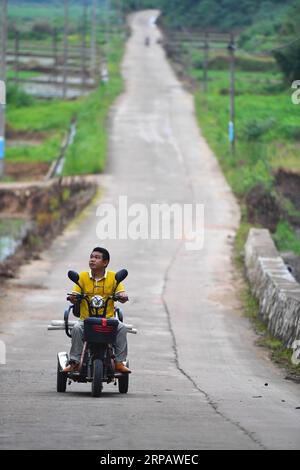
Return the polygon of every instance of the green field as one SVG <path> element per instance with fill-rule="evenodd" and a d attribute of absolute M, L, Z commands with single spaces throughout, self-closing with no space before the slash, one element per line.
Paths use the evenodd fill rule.
<path fill-rule="evenodd" d="M 199 88 L 195 95 L 196 109 L 198 120 L 205 137 L 218 158 L 223 171 L 230 185 L 242 204 L 249 190 L 259 184 L 263 185 L 269 193 L 274 193 L 274 176 L 280 168 L 291 171 L 300 172 L 300 157 L 299 153 L 300 143 L 300 105 L 293 104 L 291 98 L 293 89 L 283 88 L 282 79 L 280 72 L 252 72 L 237 70 L 236 75 L 236 96 L 235 100 L 236 122 L 236 144 L 235 153 L 231 152 L 228 136 L 228 125 L 230 117 L 229 76 L 228 70 L 209 70 L 208 94 L 204 95 L 201 89 L 202 70 L 193 69 L 189 72 L 197 81 Z M 293 230 L 286 220 L 281 220 L 274 235 L 275 240 L 280 250 L 292 250 L 300 255 L 300 242 Z M 290 201 L 288 211 L 292 213 L 297 212 Z M 244 223 L 248 220 L 245 211 Z"/>
<path fill-rule="evenodd" d="M 235 101 L 236 113 L 236 150 L 235 155 L 231 155 L 228 138 L 229 108 L 229 73 L 224 71 L 210 71 L 209 76 L 209 93 L 204 97 L 200 91 L 196 93 L 197 112 L 200 123 L 207 139 L 218 156 L 230 183 L 236 193 L 241 196 L 256 183 L 261 182 L 270 188 L 272 184 L 272 173 L 280 167 L 293 170 L 300 170 L 299 144 L 300 138 L 300 124 L 299 119 L 300 107 L 293 104 L 291 100 L 292 90 L 281 90 L 280 81 L 281 77 L 279 73 L 236 72 L 236 97 Z M 195 71 L 194 76 L 199 77 L 199 73 Z"/>
<path fill-rule="evenodd" d="M 8 95 L 7 114 L 7 125 L 16 133 L 31 133 L 33 140 L 35 133 L 42 133 L 44 137 L 42 142 L 38 145 L 19 145 L 7 148 L 6 157 L 7 162 L 24 162 L 41 161 L 50 163 L 56 159 L 59 155 L 63 139 L 67 132 L 73 119 L 77 119 L 77 133 L 74 141 L 67 152 L 64 170 L 64 175 L 95 173 L 102 171 L 104 167 L 107 153 L 107 118 L 109 110 L 115 98 L 121 93 L 123 85 L 119 69 L 119 64 L 122 58 L 124 47 L 124 39 L 123 32 L 110 37 L 110 44 L 108 50 L 108 65 L 110 80 L 106 85 L 102 84 L 93 92 L 89 96 L 72 101 L 53 100 L 49 101 L 35 99 L 10 86 L 11 91 Z"/>
<path fill-rule="evenodd" d="M 11 142 L 6 148 L 6 162 L 52 162 L 59 156 L 64 138 L 69 130 L 71 122 L 76 118 L 77 124 L 77 132 L 73 143 L 67 150 L 63 175 L 94 173 L 103 171 L 107 154 L 107 118 L 110 107 L 114 100 L 122 90 L 122 81 L 119 71 L 119 65 L 123 53 L 125 38 L 118 11 L 108 10 L 105 1 L 100 8 L 98 3 L 97 18 L 97 36 L 98 54 L 105 55 L 110 77 L 109 83 L 105 85 L 102 83 L 86 97 L 71 101 L 56 100 L 45 100 L 34 98 L 23 92 L 21 84 L 18 89 L 10 79 L 15 76 L 14 63 L 7 70 L 8 88 L 6 119 Z M 52 30 L 56 28 L 58 36 L 58 47 L 62 46 L 64 3 L 59 1 L 49 2 L 19 2 L 12 0 L 8 5 L 9 31 L 9 48 L 14 49 L 14 27 L 20 31 L 20 47 L 40 48 L 45 46 L 52 47 Z M 83 4 L 76 1 L 69 1 L 69 45 L 80 45 L 83 14 Z M 87 15 L 87 30 L 86 43 L 90 43 L 91 15 L 91 5 L 89 1 Z M 38 76 L 40 72 L 19 70 L 18 74 L 20 78 Z"/>
<path fill-rule="evenodd" d="M 182 40 L 176 35 L 177 41 L 167 40 L 166 51 L 176 64 L 176 68 L 184 76 L 190 77 L 194 91 L 197 119 L 205 137 L 218 159 L 226 178 L 239 200 L 242 209 L 243 219 L 242 224 L 249 222 L 246 199 L 248 195 L 254 193 L 259 188 L 274 201 L 280 216 L 273 238 L 281 251 L 293 251 L 300 255 L 300 241 L 293 227 L 300 227 L 299 194 L 296 190 L 291 198 L 287 199 L 283 192 L 279 193 L 276 186 L 276 176 L 279 170 L 283 170 L 286 174 L 300 173 L 300 120 L 299 122 L 300 106 L 292 103 L 292 95 L 295 90 L 287 86 L 275 60 L 271 54 L 243 50 L 238 47 L 235 51 L 235 131 L 236 139 L 234 153 L 230 146 L 228 131 L 230 116 L 230 80 L 228 46 L 225 38 L 223 43 L 215 43 L 213 36 L 210 36 L 207 58 L 207 90 L 205 94 L 203 85 L 204 71 L 204 42 L 199 40 L 197 44 Z M 241 37 L 236 36 L 236 44 L 241 43 Z M 297 206 L 291 201 L 298 200 Z M 273 232 L 275 227 L 268 226 Z"/>
<path fill-rule="evenodd" d="M 8 6 L 8 19 L 10 23 L 15 25 L 22 31 L 29 31 L 35 23 L 47 23 L 51 26 L 59 29 L 63 27 L 64 21 L 64 1 L 59 1 L 39 2 L 10 0 Z M 83 16 L 83 2 L 71 0 L 69 3 L 69 12 L 68 16 L 69 20 L 69 27 L 71 31 L 80 27 Z M 99 1 L 97 10 L 98 24 L 106 24 L 110 22 L 115 24 L 119 15 L 119 11 L 109 10 L 107 7 L 109 2 L 102 2 L 101 8 L 99 8 Z M 88 2 L 87 17 L 88 21 L 90 21 L 91 15 L 91 2 Z"/>
<path fill-rule="evenodd" d="M 208 70 L 207 93 L 203 88 L 203 66 L 204 54 L 200 44 L 196 46 L 183 41 L 172 50 L 172 42 L 166 48 L 171 57 L 193 81 L 197 119 L 205 137 L 218 159 L 226 178 L 239 200 L 243 213 L 242 225 L 248 223 L 248 214 L 245 200 L 248 194 L 260 185 L 264 191 L 277 201 L 281 215 L 273 237 L 280 251 L 293 251 L 300 255 L 300 242 L 293 227 L 290 223 L 291 218 L 300 220 L 300 212 L 289 199 L 276 191 L 275 180 L 278 170 L 300 173 L 300 120 L 299 122 L 300 106 L 292 103 L 292 96 L 294 89 L 287 87 L 273 57 L 269 55 L 254 54 L 238 49 L 235 54 L 235 123 L 236 143 L 234 153 L 230 147 L 228 129 L 230 118 L 230 79 L 227 44 L 216 44 L 211 41 L 208 53 Z"/>
<path fill-rule="evenodd" d="M 99 84 L 98 88 L 86 97 L 71 101 L 37 99 L 23 93 L 21 84 L 18 88 L 9 80 L 15 76 L 13 63 L 7 70 L 8 88 L 6 119 L 11 142 L 6 151 L 6 161 L 11 163 L 18 162 L 52 162 L 58 158 L 65 137 L 73 120 L 77 119 L 77 132 L 73 144 L 67 149 L 64 171 L 64 175 L 94 173 L 104 170 L 107 151 L 107 118 L 111 105 L 122 89 L 123 84 L 119 71 L 119 65 L 123 54 L 125 38 L 124 27 L 121 21 L 120 11 L 111 9 L 107 1 L 97 5 L 97 24 L 96 37 L 98 49 L 98 57 L 105 55 L 110 77 L 109 84 Z M 14 28 L 20 31 L 20 48 L 52 46 L 54 27 L 57 31 L 58 47 L 62 47 L 64 16 L 64 3 L 59 1 L 43 2 L 13 0 L 8 4 L 9 34 L 9 48 L 14 50 Z M 69 1 L 69 45 L 81 45 L 82 40 L 83 12 L 83 3 L 79 1 Z M 91 2 L 88 3 L 86 30 L 86 43 L 90 45 L 91 33 Z M 41 72 L 19 70 L 18 78 L 35 77 Z"/>

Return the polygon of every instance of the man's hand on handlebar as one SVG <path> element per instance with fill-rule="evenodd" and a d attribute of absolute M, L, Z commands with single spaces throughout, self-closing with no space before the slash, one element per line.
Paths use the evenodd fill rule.
<path fill-rule="evenodd" d="M 116 294 L 115 294 L 113 298 L 115 300 L 113 301 L 118 301 L 122 303 L 126 303 L 129 299 L 126 293 L 125 292 L 121 292 Z"/>
<path fill-rule="evenodd" d="M 78 301 L 80 300 L 81 296 L 80 294 L 72 293 L 71 294 L 67 294 L 67 300 L 71 302 L 73 304 L 74 304 Z"/>

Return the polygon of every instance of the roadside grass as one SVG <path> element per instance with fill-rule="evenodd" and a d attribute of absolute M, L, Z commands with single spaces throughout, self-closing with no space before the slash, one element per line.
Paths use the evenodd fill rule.
<path fill-rule="evenodd" d="M 106 123 L 106 118 L 109 100 L 112 90 L 107 91 L 104 87 L 100 87 L 97 91 L 93 92 L 85 102 L 77 115 L 77 129 L 76 136 L 73 143 L 66 152 L 66 157 L 63 171 L 63 175 L 69 175 L 93 173 L 100 173 L 104 168 L 107 150 Z"/>
<path fill-rule="evenodd" d="M 292 104 L 290 89 L 270 94 L 273 88 L 272 80 L 280 81 L 280 74 L 273 74 L 262 72 L 237 72 L 236 91 L 236 134 L 237 138 L 235 155 L 231 155 L 228 139 L 229 105 L 229 73 L 224 71 L 211 71 L 209 74 L 210 80 L 208 84 L 209 92 L 205 97 L 199 90 L 195 96 L 197 116 L 205 136 L 218 157 L 223 170 L 235 193 L 240 196 L 244 195 L 246 191 L 257 183 L 262 183 L 268 188 L 272 188 L 273 178 L 273 172 L 280 168 L 300 170 L 300 159 L 299 155 L 300 137 L 299 108 Z M 199 71 L 194 71 L 194 78 L 200 79 Z"/>
<path fill-rule="evenodd" d="M 270 192 L 274 191 L 274 175 L 278 169 L 300 172 L 300 138 L 299 107 L 293 104 L 291 100 L 291 90 L 281 88 L 281 75 L 267 72 L 237 72 L 236 89 L 236 145 L 235 154 L 231 152 L 228 139 L 229 105 L 229 73 L 224 71 L 210 71 L 209 91 L 205 97 L 201 91 L 197 91 L 195 95 L 196 111 L 197 117 L 204 135 L 218 158 L 222 169 L 230 185 L 241 202 L 249 190 L 257 184 L 261 184 Z M 293 228 L 285 220 L 281 220 L 274 235 L 274 241 L 280 251 L 293 251 L 300 256 L 300 242 Z M 295 210 L 288 201 L 283 201 L 287 213 L 296 215 Z M 195 70 L 194 75 L 199 81 L 200 75 L 199 70 Z"/>
<path fill-rule="evenodd" d="M 297 237 L 295 233 L 289 223 L 285 221 L 280 221 L 278 225 L 275 233 L 273 236 L 275 242 L 280 252 L 288 251 L 292 251 L 300 257 L 300 241 Z"/>
<path fill-rule="evenodd" d="M 109 112 L 112 104 L 117 97 L 123 90 L 123 81 L 120 71 L 120 63 L 122 59 L 124 50 L 124 40 L 122 36 L 118 36 L 111 42 L 108 62 L 109 82 L 101 85 L 99 89 L 89 95 L 80 110 L 77 116 L 78 123 L 76 136 L 73 143 L 67 151 L 63 174 L 68 175 L 94 173 L 98 173 L 104 170 L 108 149 L 108 132 L 107 128 Z"/>

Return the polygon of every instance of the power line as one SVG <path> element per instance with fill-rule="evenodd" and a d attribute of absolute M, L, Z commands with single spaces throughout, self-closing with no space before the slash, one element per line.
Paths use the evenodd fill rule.
<path fill-rule="evenodd" d="M 271 49 L 271 52 L 273 52 L 277 50 L 283 49 L 292 45 L 299 41 L 300 41 L 300 37 L 297 38 L 284 45 L 279 46 L 273 49 Z"/>
<path fill-rule="evenodd" d="M 245 53 L 249 55 L 250 56 L 271 56 L 273 52 L 276 52 L 277 50 L 281 50 L 286 48 L 300 41 L 300 37 L 297 38 L 283 45 L 278 46 L 271 49 L 260 51 L 254 52 L 256 51 L 251 51 L 251 52 L 244 49 L 239 49 L 240 51 Z"/>

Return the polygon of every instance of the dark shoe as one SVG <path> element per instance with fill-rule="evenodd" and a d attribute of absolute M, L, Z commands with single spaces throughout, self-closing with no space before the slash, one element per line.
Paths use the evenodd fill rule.
<path fill-rule="evenodd" d="M 71 363 L 65 368 L 63 370 L 64 373 L 74 372 L 78 372 L 79 370 L 79 364 L 74 362 Z"/>
<path fill-rule="evenodd" d="M 131 373 L 131 370 L 126 367 L 122 362 L 115 362 L 115 370 L 116 372 L 125 373 Z"/>

